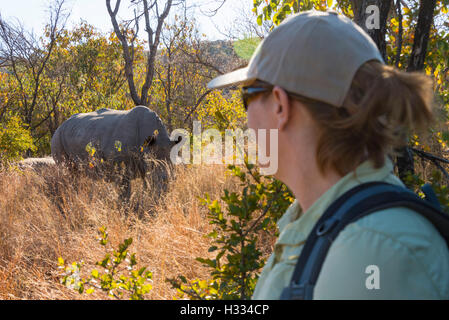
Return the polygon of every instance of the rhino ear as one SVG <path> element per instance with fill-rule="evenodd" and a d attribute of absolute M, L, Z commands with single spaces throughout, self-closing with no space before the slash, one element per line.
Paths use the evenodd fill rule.
<path fill-rule="evenodd" d="M 148 136 L 143 145 L 145 147 L 147 147 L 155 144 L 156 142 L 156 137 L 158 137 L 154 134 L 150 136 Z"/>

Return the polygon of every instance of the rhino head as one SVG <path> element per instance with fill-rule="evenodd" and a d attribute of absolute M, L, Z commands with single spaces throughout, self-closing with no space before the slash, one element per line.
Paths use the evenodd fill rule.
<path fill-rule="evenodd" d="M 174 146 L 182 141 L 181 135 L 174 140 L 170 140 L 167 136 L 167 138 L 161 137 L 156 130 L 151 136 L 147 137 L 143 144 L 141 148 L 141 152 L 145 154 L 149 154 L 153 155 L 155 159 L 167 161 L 171 160 L 170 159 L 170 151 Z"/>
<path fill-rule="evenodd" d="M 175 140 L 171 140 L 163 135 L 158 134 L 157 131 L 147 138 L 139 150 L 144 154 L 143 169 L 144 172 L 151 172 L 152 180 L 165 185 L 172 167 L 172 164 L 170 158 L 170 150 L 174 146 L 182 141 L 182 137 L 179 137 Z"/>

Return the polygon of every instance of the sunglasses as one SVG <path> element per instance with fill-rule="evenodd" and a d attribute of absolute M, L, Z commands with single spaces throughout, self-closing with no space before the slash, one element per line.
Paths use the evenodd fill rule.
<path fill-rule="evenodd" d="M 255 97 L 257 94 L 270 91 L 273 90 L 274 86 L 269 84 L 263 84 L 256 86 L 252 86 L 242 87 L 241 90 L 241 99 L 242 97 L 243 105 L 246 112 L 251 98 Z M 304 103 L 312 103 L 316 102 L 312 99 L 293 93 L 284 89 L 284 90 L 288 95 L 289 97 L 303 102 Z"/>
<path fill-rule="evenodd" d="M 251 98 L 256 96 L 257 94 L 265 92 L 272 90 L 273 86 L 249 86 L 247 87 L 242 87 L 241 90 L 241 96 L 243 103 L 243 105 L 246 112 Z"/>

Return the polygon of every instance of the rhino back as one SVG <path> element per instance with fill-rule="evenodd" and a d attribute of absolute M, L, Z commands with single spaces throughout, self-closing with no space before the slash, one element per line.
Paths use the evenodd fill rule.
<path fill-rule="evenodd" d="M 112 148 L 115 140 L 121 141 L 123 150 L 125 145 L 129 144 L 129 140 L 133 135 L 132 124 L 122 120 L 126 115 L 127 111 L 107 110 L 102 109 L 101 112 L 82 113 L 74 115 L 64 122 L 58 130 L 60 129 L 60 141 L 65 152 L 71 158 L 79 158 L 83 160 L 87 158 L 88 154 L 85 147 L 90 143 L 99 151 L 101 151 L 106 158 L 113 152 Z"/>
<path fill-rule="evenodd" d="M 86 147 L 90 142 L 105 159 L 118 160 L 125 158 L 132 152 L 138 151 L 139 148 L 148 136 L 152 134 L 156 129 L 159 131 L 161 143 L 167 143 L 168 135 L 164 125 L 156 113 L 146 107 L 138 106 L 130 110 L 125 111 L 108 109 L 101 109 L 94 112 L 77 114 L 70 118 L 61 125 L 60 141 L 64 150 L 70 158 L 78 158 L 82 160 L 87 159 L 87 154 Z"/>

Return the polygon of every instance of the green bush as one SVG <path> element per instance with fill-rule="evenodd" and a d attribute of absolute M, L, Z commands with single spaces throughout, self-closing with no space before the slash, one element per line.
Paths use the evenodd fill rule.
<path fill-rule="evenodd" d="M 137 261 L 134 253 L 130 254 L 128 249 L 132 242 L 132 238 L 124 239 L 123 243 L 119 244 L 118 249 L 112 251 L 112 256 L 107 252 L 102 260 L 95 264 L 102 268 L 102 272 L 96 269 L 90 270 L 90 276 L 86 278 L 81 278 L 81 274 L 83 266 L 83 262 L 74 262 L 70 265 L 66 265 L 63 258 L 58 259 L 59 268 L 63 270 L 61 283 L 69 288 L 76 290 L 81 294 L 85 293 L 89 294 L 93 293 L 96 288 L 108 294 L 108 296 L 120 299 L 127 297 L 132 300 L 144 300 L 145 296 L 151 289 L 152 273 L 145 267 L 136 270 Z M 108 235 L 105 227 L 99 229 L 101 236 L 99 240 L 100 245 L 107 247 L 108 241 Z"/>
<path fill-rule="evenodd" d="M 430 177 L 428 182 L 430 183 L 440 203 L 442 211 L 449 215 L 449 189 L 446 182 L 444 181 L 443 176 L 441 171 L 437 169 L 433 169 Z M 413 191 L 423 198 L 425 196 L 421 189 L 426 182 L 421 177 L 416 174 L 411 174 L 409 173 L 406 177 L 405 182 Z"/>
<path fill-rule="evenodd" d="M 224 195 L 221 199 L 226 203 L 227 208 L 223 209 L 217 200 L 211 200 L 208 195 L 202 200 L 203 204 L 208 206 L 208 216 L 210 223 L 214 225 L 214 230 L 207 236 L 213 240 L 208 252 L 216 252 L 215 259 L 203 258 L 195 259 L 211 269 L 211 279 L 189 281 L 182 275 L 175 279 L 166 279 L 171 283 L 172 287 L 177 289 L 179 298 L 202 299 L 249 299 L 252 295 L 261 269 L 265 263 L 260 247 L 257 242 L 260 232 L 275 232 L 275 223 L 285 211 L 294 199 L 286 186 L 273 178 L 260 176 L 256 171 L 253 165 L 246 164 L 244 172 L 240 167 L 232 165 L 227 166 L 232 175 L 240 179 L 243 190 L 240 194 L 224 189 Z"/>
<path fill-rule="evenodd" d="M 33 139 L 28 129 L 24 128 L 23 124 L 19 117 L 13 116 L 5 124 L 0 126 L 0 159 L 1 165 L 5 165 L 10 162 L 13 161 L 21 160 L 23 153 L 29 149 L 34 152 L 36 148 L 33 143 Z"/>

